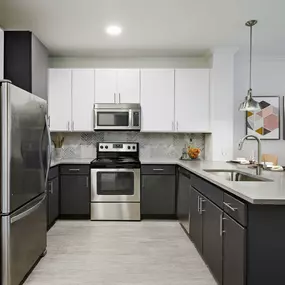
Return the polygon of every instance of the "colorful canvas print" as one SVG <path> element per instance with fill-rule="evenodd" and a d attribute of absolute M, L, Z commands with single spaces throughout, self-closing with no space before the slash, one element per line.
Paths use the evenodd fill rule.
<path fill-rule="evenodd" d="M 261 110 L 257 112 L 247 112 L 246 117 L 246 130 L 247 134 L 252 134 L 256 135 L 261 139 L 276 140 L 280 139 L 280 100 L 279 96 L 254 96 L 254 99 L 260 103 Z"/>

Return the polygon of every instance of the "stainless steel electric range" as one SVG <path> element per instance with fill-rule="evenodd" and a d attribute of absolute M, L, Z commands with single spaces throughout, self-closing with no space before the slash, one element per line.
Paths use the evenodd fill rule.
<path fill-rule="evenodd" d="M 140 209 L 140 171 L 141 165 L 139 159 L 139 143 L 97 143 L 97 158 L 91 162 L 91 220 L 141 220 Z"/>

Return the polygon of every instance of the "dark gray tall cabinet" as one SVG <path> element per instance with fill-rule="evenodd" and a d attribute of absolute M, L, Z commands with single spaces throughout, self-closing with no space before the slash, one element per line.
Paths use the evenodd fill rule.
<path fill-rule="evenodd" d="M 4 31 L 4 78 L 12 81 L 13 84 L 46 100 L 47 100 L 48 65 L 48 52 L 46 48 L 32 32 L 28 31 Z"/>

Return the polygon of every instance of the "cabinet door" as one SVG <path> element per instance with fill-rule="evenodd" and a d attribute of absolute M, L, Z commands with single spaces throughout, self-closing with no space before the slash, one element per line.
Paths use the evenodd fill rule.
<path fill-rule="evenodd" d="M 246 229 L 240 225 L 231 218 L 226 214 L 224 214 L 225 219 L 224 222 L 224 228 L 223 251 L 223 285 L 242 285 L 246 284 L 245 277 L 246 260 L 245 256 L 246 248 Z"/>
<path fill-rule="evenodd" d="M 219 284 L 222 284 L 222 234 L 223 212 L 215 205 L 207 199 L 203 198 L 201 205 L 201 209 L 203 213 L 203 254 L 205 261 L 209 267 L 212 273 Z"/>
<path fill-rule="evenodd" d="M 117 89 L 117 70 L 113 69 L 96 69 L 95 72 L 95 103 L 120 103 L 118 102 Z"/>
<path fill-rule="evenodd" d="M 71 74 L 71 70 L 67 69 L 49 69 L 48 92 L 48 108 L 50 119 L 50 127 L 51 131 L 67 131 L 71 130 Z"/>
<path fill-rule="evenodd" d="M 4 78 L 4 32 L 0 27 L 0 80 L 3 80 Z"/>
<path fill-rule="evenodd" d="M 200 210 L 200 201 L 201 195 L 192 187 L 191 186 L 190 197 L 190 236 L 193 242 L 200 253 L 202 253 L 202 212 L 198 211 Z"/>
<path fill-rule="evenodd" d="M 90 201 L 89 180 L 89 176 L 81 175 L 62 175 L 61 178 L 60 213 L 62 215 L 89 215 L 90 211 Z"/>
<path fill-rule="evenodd" d="M 119 69 L 118 72 L 117 76 L 118 80 L 117 82 L 118 86 L 118 97 L 119 103 L 140 103 L 140 74 L 138 69 Z"/>
<path fill-rule="evenodd" d="M 167 70 L 169 69 L 159 70 L 153 69 L 151 70 L 145 69 L 141 71 L 141 90 L 142 126 L 141 131 L 150 132 L 170 132 L 174 131 L 174 70 Z"/>
<path fill-rule="evenodd" d="M 209 131 L 210 117 L 210 98 L 209 94 L 210 86 L 210 73 L 209 69 L 177 69 L 175 72 L 175 116 L 176 126 L 175 124 L 176 131 L 183 132 L 204 132 Z"/>
<path fill-rule="evenodd" d="M 149 215 L 171 215 L 175 214 L 175 175 L 142 175 L 142 195 L 141 208 L 142 214 Z"/>
<path fill-rule="evenodd" d="M 93 124 L 93 115 L 94 93 L 95 95 L 94 86 L 94 80 L 95 82 L 94 74 L 94 70 L 88 69 L 84 70 L 81 69 L 77 70 L 72 70 L 72 131 L 94 131 Z"/>
<path fill-rule="evenodd" d="M 58 217 L 59 215 L 59 180 L 57 176 L 56 178 L 50 181 L 49 183 L 48 202 L 48 226 L 49 228 Z"/>
<path fill-rule="evenodd" d="M 178 183 L 177 204 L 177 216 L 180 222 L 186 230 L 188 232 L 189 232 L 190 222 L 189 223 L 190 207 L 190 178 L 189 178 L 180 172 L 179 173 Z"/>

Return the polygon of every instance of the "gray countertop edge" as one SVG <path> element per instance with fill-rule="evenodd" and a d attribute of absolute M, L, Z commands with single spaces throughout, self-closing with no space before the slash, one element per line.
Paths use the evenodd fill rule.
<path fill-rule="evenodd" d="M 151 159 L 141 159 L 141 164 L 156 164 L 175 165 L 180 166 L 198 176 L 221 188 L 227 192 L 232 194 L 252 204 L 265 205 L 285 205 L 285 186 L 285 173 L 276 173 L 264 172 L 262 176 L 273 180 L 273 182 L 231 182 L 204 171 L 204 169 L 232 169 L 254 174 L 254 170 L 250 170 L 245 166 L 230 164 L 223 162 L 215 162 L 199 160 L 197 161 L 184 161 L 177 159 L 164 159 L 155 158 Z M 88 164 L 94 159 L 92 158 L 82 159 L 64 159 L 52 162 L 51 167 L 62 164 Z"/>

